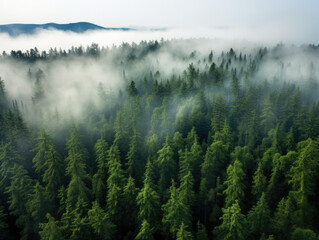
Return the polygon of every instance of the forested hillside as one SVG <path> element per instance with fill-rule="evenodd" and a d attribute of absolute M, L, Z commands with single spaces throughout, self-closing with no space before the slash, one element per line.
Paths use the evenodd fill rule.
<path fill-rule="evenodd" d="M 319 82 L 318 77 L 319 47 L 310 45 L 300 47 L 279 45 L 271 47 L 240 46 L 226 49 L 214 49 L 214 45 L 207 39 L 132 43 L 106 48 L 93 44 L 87 48 L 77 47 L 67 50 L 40 51 L 35 48 L 25 52 L 19 51 L 4 52 L 0 57 L 0 239 L 46 240 L 128 239 L 144 240 L 161 239 L 191 240 L 222 239 L 236 240 L 247 239 L 319 239 Z"/>

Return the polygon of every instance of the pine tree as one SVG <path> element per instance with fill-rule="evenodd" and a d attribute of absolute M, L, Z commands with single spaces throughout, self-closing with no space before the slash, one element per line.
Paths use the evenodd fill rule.
<path fill-rule="evenodd" d="M 41 223 L 45 222 L 47 213 L 51 213 L 53 209 L 52 202 L 50 202 L 49 196 L 48 192 L 46 192 L 43 186 L 42 186 L 37 182 L 33 189 L 28 201 L 26 204 L 27 210 L 30 214 L 32 218 L 34 232 L 38 232 L 39 230 L 38 228 L 40 223 Z"/>
<path fill-rule="evenodd" d="M 172 148 L 171 148 L 167 137 L 164 145 L 163 148 L 158 151 L 158 158 L 156 162 L 156 163 L 159 168 L 160 179 L 159 180 L 159 189 L 160 193 L 164 200 L 166 197 L 166 192 L 168 188 L 170 181 L 175 177 L 175 173 L 177 168 L 176 164 L 173 158 L 173 153 Z"/>
<path fill-rule="evenodd" d="M 163 217 L 162 221 L 164 225 L 165 228 L 169 230 L 173 237 L 174 235 L 175 237 L 181 224 L 185 221 L 186 225 L 190 225 L 191 223 L 192 218 L 190 208 L 190 206 L 186 204 L 181 195 L 177 188 L 176 190 L 174 180 L 171 187 L 170 188 L 170 197 L 167 203 L 163 205 Z"/>
<path fill-rule="evenodd" d="M 317 234 L 316 236 L 316 233 L 310 229 L 303 229 L 298 227 L 293 231 L 291 236 L 291 240 L 297 240 L 301 239 L 306 240 L 318 240 L 319 238 Z"/>
<path fill-rule="evenodd" d="M 46 153 L 45 160 L 43 167 L 44 170 L 42 182 L 46 184 L 46 190 L 48 193 L 50 198 L 55 200 L 58 194 L 58 190 L 63 182 L 65 169 L 64 167 L 64 163 L 61 157 L 51 144 Z"/>
<path fill-rule="evenodd" d="M 94 147 L 96 158 L 97 163 L 98 167 L 98 171 L 94 174 L 92 181 L 93 189 L 93 193 L 95 196 L 95 198 L 101 206 L 104 206 L 105 202 L 106 191 L 106 182 L 108 169 L 107 165 L 108 151 L 108 145 L 106 141 L 102 138 L 98 139 Z"/>
<path fill-rule="evenodd" d="M 12 176 L 14 172 L 13 173 L 12 169 L 16 163 L 17 165 L 22 159 L 14 148 L 12 141 L 10 141 L 10 142 L 1 146 L 0 151 L 0 174 L 1 178 L 0 182 L 0 186 L 3 190 L 10 185 L 10 179 Z"/>
<path fill-rule="evenodd" d="M 266 200 L 265 193 L 262 193 L 261 197 L 257 203 L 257 205 L 252 208 L 248 215 L 248 221 L 250 225 L 251 231 L 251 232 L 255 238 L 259 237 L 264 233 L 268 233 L 270 229 L 269 228 L 271 218 L 270 217 L 270 211 Z"/>
<path fill-rule="evenodd" d="M 124 225 L 126 230 L 132 232 L 136 231 L 137 215 L 138 208 L 137 205 L 136 200 L 138 192 L 138 188 L 136 188 L 134 180 L 132 177 L 129 177 L 127 183 L 124 188 L 123 191 L 123 210 L 126 214 L 122 224 Z"/>
<path fill-rule="evenodd" d="M 212 129 L 214 132 L 215 133 L 222 130 L 226 119 L 227 119 L 227 106 L 225 101 L 223 97 L 221 96 L 220 96 L 214 101 L 213 105 L 213 109 L 212 124 L 211 122 Z"/>
<path fill-rule="evenodd" d="M 178 231 L 176 235 L 177 235 L 177 240 L 192 240 L 194 239 L 191 233 L 187 230 L 187 226 L 182 222 Z"/>
<path fill-rule="evenodd" d="M 43 240 L 64 240 L 65 238 L 63 237 L 62 230 L 60 226 L 58 226 L 58 222 L 48 213 L 45 217 L 49 220 L 48 221 L 47 223 L 40 223 L 39 227 L 43 230 L 39 231 L 40 239 Z"/>
<path fill-rule="evenodd" d="M 86 166 L 85 162 L 86 158 L 86 150 L 83 145 L 81 141 L 81 137 L 76 127 L 71 128 L 71 135 L 67 143 L 68 156 L 66 159 L 67 163 L 66 174 L 70 176 L 71 180 L 67 189 L 67 203 L 72 211 L 79 198 L 85 201 L 89 200 L 88 199 L 89 189 L 87 188 L 86 183 L 89 177 L 86 171 Z"/>
<path fill-rule="evenodd" d="M 153 177 L 152 169 L 152 165 L 150 161 L 147 162 L 146 168 L 143 188 L 139 192 L 136 200 L 139 207 L 138 218 L 141 223 L 145 220 L 149 223 L 151 227 L 157 227 L 157 225 L 159 218 L 160 201 L 159 196 L 155 190 L 155 187 L 152 181 L 152 175 Z"/>
<path fill-rule="evenodd" d="M 267 178 L 264 176 L 262 167 L 262 163 L 260 161 L 258 164 L 258 167 L 253 177 L 252 193 L 258 198 L 260 198 L 263 192 L 265 192 L 267 185 Z"/>
<path fill-rule="evenodd" d="M 130 144 L 129 152 L 127 154 L 127 164 L 128 166 L 127 171 L 130 176 L 137 180 L 138 185 L 140 185 L 142 180 L 141 178 L 143 174 L 144 169 L 144 165 L 141 152 L 142 152 L 141 145 L 142 147 L 141 139 L 140 135 L 135 131 L 134 134 L 131 139 Z"/>
<path fill-rule="evenodd" d="M 293 211 L 294 211 L 293 207 L 292 202 L 289 196 L 288 195 L 287 199 L 282 198 L 280 202 L 279 202 L 275 212 L 274 215 L 272 223 L 272 228 L 273 230 L 279 238 L 280 239 L 288 239 L 292 229 L 293 219 L 294 215 Z"/>
<path fill-rule="evenodd" d="M 154 230 L 147 221 L 148 220 L 143 220 L 141 227 L 141 228 L 138 234 L 135 238 L 135 240 L 154 240 L 153 234 Z"/>
<path fill-rule="evenodd" d="M 212 143 L 207 149 L 205 156 L 204 161 L 201 167 L 202 180 L 201 181 L 201 188 L 202 196 L 206 192 L 215 187 L 216 185 L 216 180 L 218 176 L 220 176 L 223 169 L 226 165 L 227 164 L 226 147 L 221 141 L 219 141 Z"/>
<path fill-rule="evenodd" d="M 29 194 L 31 193 L 32 185 L 32 181 L 27 172 L 23 167 L 18 165 L 14 165 L 12 169 L 13 175 L 11 178 L 11 185 L 8 187 L 6 192 L 9 196 L 9 209 L 11 214 L 17 216 L 16 225 L 19 227 L 23 228 L 21 232 L 21 239 L 24 240 L 28 239 L 32 239 L 35 235 L 32 222 L 32 218 L 28 211 L 27 207 L 25 203 L 29 198 Z"/>
<path fill-rule="evenodd" d="M 244 191 L 246 187 L 244 183 L 245 174 L 242 169 L 242 164 L 237 160 L 235 160 L 234 164 L 229 166 L 227 169 L 227 179 L 225 182 L 226 188 L 223 193 L 225 194 L 225 203 L 226 207 L 230 207 L 231 206 L 236 202 L 240 202 L 243 200 L 244 196 Z"/>
<path fill-rule="evenodd" d="M 110 220 L 108 215 L 99 205 L 97 201 L 93 202 L 92 207 L 88 212 L 88 220 L 90 225 L 93 229 L 95 234 L 101 239 L 105 239 L 105 240 L 109 239 L 113 239 L 114 230 L 115 226 Z"/>
<path fill-rule="evenodd" d="M 36 154 L 32 161 L 33 162 L 33 166 L 38 174 L 43 174 L 44 170 L 44 165 L 46 162 L 47 153 L 49 150 L 50 146 L 52 146 L 52 140 L 50 136 L 46 132 L 44 128 L 42 128 L 39 133 L 37 138 L 35 139 L 36 143 L 36 147 L 31 151 L 36 152 Z"/>
<path fill-rule="evenodd" d="M 180 186 L 178 190 L 180 199 L 187 205 L 190 207 L 192 207 L 194 203 L 195 199 L 195 193 L 193 189 L 194 184 L 194 180 L 191 172 L 189 171 L 181 180 Z"/>
<path fill-rule="evenodd" d="M 309 197 L 315 195 L 315 185 L 316 179 L 318 179 L 316 174 L 318 169 L 319 147 L 319 143 L 311 139 L 298 143 L 298 148 L 300 153 L 297 161 L 295 161 L 291 169 L 291 180 L 289 181 L 292 186 L 293 191 L 292 192 L 298 207 L 297 214 L 299 217 L 301 226 L 306 226 L 312 222 L 313 222 L 313 217 L 312 206 L 309 201 Z"/>
<path fill-rule="evenodd" d="M 241 213 L 241 210 L 237 200 L 231 206 L 225 209 L 223 209 L 223 216 L 221 217 L 222 223 L 222 224 L 214 229 L 214 233 L 217 237 L 217 239 L 230 240 L 245 240 L 248 232 L 247 223 L 245 216 Z"/>

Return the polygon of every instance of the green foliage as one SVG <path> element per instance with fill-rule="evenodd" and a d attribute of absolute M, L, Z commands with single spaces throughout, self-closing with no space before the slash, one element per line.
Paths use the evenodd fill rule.
<path fill-rule="evenodd" d="M 103 206 L 105 202 L 105 198 L 107 190 L 106 187 L 106 178 L 108 170 L 107 162 L 108 154 L 108 145 L 104 139 L 100 138 L 101 139 L 98 139 L 94 147 L 96 158 L 98 169 L 98 170 L 94 175 L 92 181 L 93 189 L 93 193 L 98 202 Z"/>
<path fill-rule="evenodd" d="M 247 234 L 249 230 L 247 226 L 247 222 L 245 217 L 241 212 L 240 206 L 239 205 L 237 200 L 233 205 L 225 209 L 223 209 L 223 216 L 221 217 L 222 223 L 222 224 L 214 229 L 214 233 L 217 237 L 217 239 L 234 240 L 242 240 L 246 239 Z"/>
<path fill-rule="evenodd" d="M 182 223 L 186 223 L 186 225 L 190 225 L 191 223 L 191 214 L 190 207 L 184 199 L 182 193 L 184 193 L 177 190 L 174 182 L 172 182 L 172 186 L 170 188 L 170 198 L 167 203 L 163 205 L 163 217 L 162 221 L 164 225 L 165 228 L 169 230 L 172 235 L 172 236 L 176 236 L 177 233 Z"/>
<path fill-rule="evenodd" d="M 89 200 L 88 199 L 89 190 L 86 184 L 86 180 L 87 182 L 89 177 L 86 171 L 86 166 L 85 162 L 86 158 L 86 150 L 83 145 L 81 141 L 81 137 L 76 127 L 73 127 L 71 131 L 71 135 L 67 143 L 68 156 L 66 159 L 67 163 L 66 174 L 70 176 L 71 180 L 67 189 L 67 204 L 69 204 L 71 209 L 74 209 L 75 205 L 79 197 L 85 201 Z"/>
<path fill-rule="evenodd" d="M 267 178 L 264 176 L 262 168 L 262 164 L 260 161 L 258 164 L 258 167 L 253 177 L 253 180 L 252 193 L 257 196 L 258 199 L 266 189 L 267 185 Z"/>
<path fill-rule="evenodd" d="M 90 225 L 93 229 L 95 234 L 101 238 L 107 240 L 112 238 L 114 234 L 114 230 L 115 226 L 114 225 L 110 220 L 108 214 L 99 206 L 98 202 L 94 201 L 92 207 L 88 212 L 88 220 Z"/>
<path fill-rule="evenodd" d="M 135 238 L 135 240 L 152 240 L 154 239 L 153 234 L 154 230 L 153 229 L 147 221 L 148 220 L 143 220 L 141 227 L 141 228 L 138 234 Z"/>
<path fill-rule="evenodd" d="M 48 213 L 45 217 L 49 220 L 48 221 L 47 223 L 42 223 L 40 224 L 40 228 L 42 229 L 39 233 L 41 240 L 63 240 L 65 239 L 63 236 L 61 227 L 59 226 L 57 221 Z"/>
<path fill-rule="evenodd" d="M 318 240 L 319 238 L 311 229 L 308 229 L 296 228 L 293 232 L 291 236 L 291 239 L 293 240 L 297 240 L 301 239 L 306 240 Z"/>
<path fill-rule="evenodd" d="M 314 65 L 310 65 L 310 79 L 303 79 L 303 84 L 293 80 L 287 70 L 296 68 L 295 62 L 286 63 L 286 55 L 290 58 L 297 52 L 311 52 L 313 58 L 317 57 L 317 47 L 311 45 L 300 48 L 283 46 L 238 52 L 234 48 L 213 57 L 213 52 L 202 53 L 178 46 L 181 42 L 194 46 L 199 40 L 158 41 L 125 44 L 112 48 L 100 48 L 97 44 L 84 48 L 73 48 L 68 51 L 52 49 L 47 53 L 32 49 L 26 52 L 14 51 L 0 55 L 1 62 L 16 66 L 18 60 L 22 70 L 30 68 L 26 75 L 33 87 L 31 104 L 23 97 L 16 96 L 11 88 L 7 92 L 3 81 L 0 77 L 0 207 L 0 239 L 18 239 L 17 232 L 21 234 L 20 239 L 98 239 L 224 239 L 318 239 L 318 210 L 319 108 L 317 93 L 319 88 Z M 122 74 L 112 89 L 103 81 L 98 84 L 96 92 L 90 92 L 90 101 L 71 101 L 70 108 L 75 115 L 61 111 L 57 100 L 57 110 L 53 110 L 47 87 L 51 85 L 53 64 L 63 60 L 66 65 L 75 60 L 88 61 L 93 64 L 103 61 L 111 69 Z M 283 64 L 270 81 L 262 72 L 262 68 L 274 59 Z M 167 54 L 179 63 L 176 67 L 160 63 Z M 294 70 L 294 78 L 306 78 Z M 41 65 L 44 70 L 34 69 Z M 60 85 L 63 92 L 66 85 Z M 90 80 L 86 84 L 96 84 Z"/>
<path fill-rule="evenodd" d="M 248 214 L 248 221 L 250 224 L 251 229 L 250 229 L 253 236 L 259 236 L 264 233 L 268 233 L 270 224 L 271 217 L 270 216 L 270 211 L 266 200 L 265 193 L 262 193 L 262 194 L 259 200 L 256 205 L 251 210 Z"/>
<path fill-rule="evenodd" d="M 163 148 L 158 151 L 158 158 L 156 162 L 157 167 L 158 165 L 160 177 L 159 182 L 159 190 L 162 197 L 165 197 L 166 191 L 171 181 L 175 176 L 175 175 L 176 164 L 173 158 L 173 151 L 171 147 L 168 138 L 168 136 L 164 145 Z"/>
<path fill-rule="evenodd" d="M 146 168 L 143 188 L 139 192 L 136 200 L 139 207 L 138 218 L 140 222 L 144 221 L 145 219 L 151 226 L 152 227 L 156 227 L 156 223 L 158 222 L 160 214 L 159 210 L 160 206 L 160 199 L 158 194 L 155 190 L 155 187 L 153 183 L 152 176 L 153 175 L 152 170 L 152 164 L 149 160 L 146 166 Z"/>
<path fill-rule="evenodd" d="M 223 193 L 225 194 L 225 206 L 228 207 L 232 206 L 235 202 L 239 202 L 239 203 L 244 199 L 244 195 L 245 195 L 244 191 L 246 187 L 244 184 L 244 180 L 245 174 L 242 169 L 242 164 L 237 160 L 235 160 L 234 164 L 229 166 L 227 169 L 227 179 L 224 184 L 226 185 L 226 188 Z"/>
<path fill-rule="evenodd" d="M 192 240 L 194 239 L 191 233 L 187 230 L 187 226 L 182 222 L 178 231 L 176 235 L 177 235 L 177 240 Z"/>
<path fill-rule="evenodd" d="M 318 163 L 317 159 L 319 158 L 319 143 L 311 139 L 298 143 L 299 155 L 297 161 L 295 161 L 291 169 L 291 180 L 289 181 L 292 186 L 293 191 L 292 192 L 298 207 L 297 213 L 302 224 L 306 226 L 313 221 L 312 218 L 312 207 L 309 201 L 309 197 L 315 195 L 315 184 L 317 177 Z"/>

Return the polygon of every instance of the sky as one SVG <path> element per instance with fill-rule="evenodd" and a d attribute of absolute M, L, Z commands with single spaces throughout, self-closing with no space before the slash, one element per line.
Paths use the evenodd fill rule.
<path fill-rule="evenodd" d="M 313 0 L 222 0 L 101 0 L 0 0 L 0 24 L 21 23 L 46 23 L 50 22 L 65 23 L 84 21 L 91 22 L 106 27 L 147 27 L 195 29 L 216 30 L 225 35 L 230 34 L 239 38 L 252 34 L 257 34 L 262 38 L 271 35 L 277 36 L 276 40 L 287 39 L 310 43 L 319 43 L 319 28 L 317 24 L 319 20 L 319 0 Z"/>

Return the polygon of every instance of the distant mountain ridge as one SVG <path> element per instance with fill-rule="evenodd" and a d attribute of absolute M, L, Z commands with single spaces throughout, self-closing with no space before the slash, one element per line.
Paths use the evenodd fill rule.
<path fill-rule="evenodd" d="M 87 31 L 90 30 L 106 30 L 125 31 L 136 30 L 132 28 L 107 28 L 94 24 L 87 22 L 76 22 L 78 23 L 59 24 L 55 23 L 37 24 L 14 24 L 0 25 L 0 33 L 7 33 L 12 36 L 17 36 L 21 34 L 34 34 L 37 30 L 46 29 L 46 30 L 51 29 L 65 31 L 69 31 L 78 33 L 82 33 Z"/>

